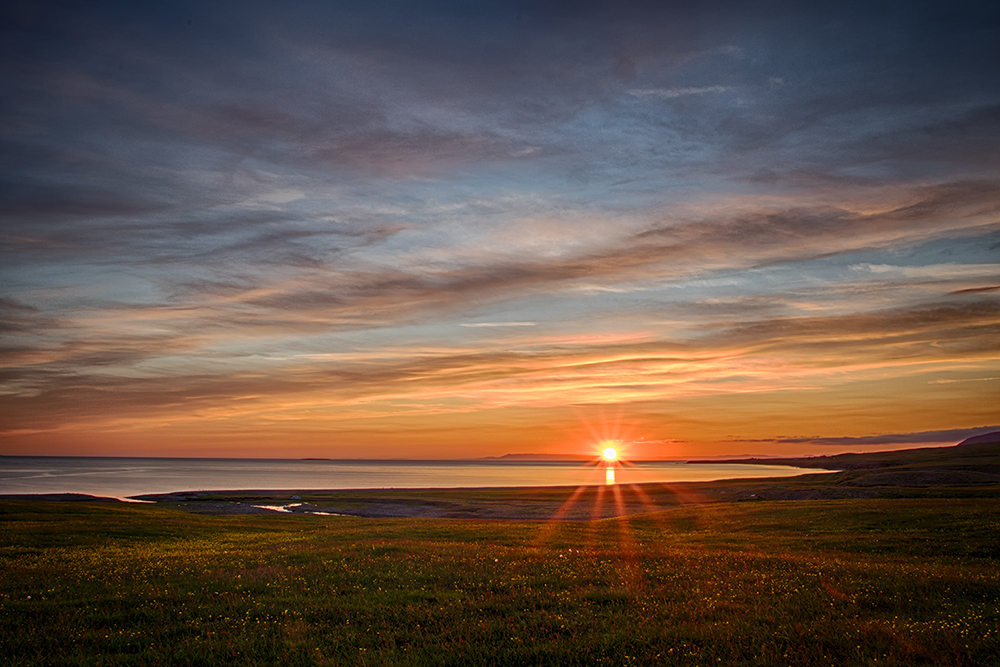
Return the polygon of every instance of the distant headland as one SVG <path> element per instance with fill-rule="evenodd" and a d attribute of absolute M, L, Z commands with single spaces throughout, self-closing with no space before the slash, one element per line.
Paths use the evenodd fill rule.
<path fill-rule="evenodd" d="M 564 462 L 568 461 L 573 462 L 584 462 L 594 460 L 594 456 L 572 455 L 549 454 L 529 453 L 515 453 L 499 456 L 488 456 L 476 460 L 489 461 L 535 461 Z"/>

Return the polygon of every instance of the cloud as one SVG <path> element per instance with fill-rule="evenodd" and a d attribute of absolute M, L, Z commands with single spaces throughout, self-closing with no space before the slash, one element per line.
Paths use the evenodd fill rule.
<path fill-rule="evenodd" d="M 172 207 L 170 203 L 131 193 L 123 193 L 110 189 L 100 189 L 80 187 L 14 183 L 8 181 L 0 184 L 0 215 L 9 220 L 30 219 L 34 223 L 59 220 L 134 216 L 159 212 Z"/>
<path fill-rule="evenodd" d="M 264 414 L 303 416 L 317 409 L 334 421 L 339 410 L 384 412 L 395 401 L 417 401 L 430 414 L 438 402 L 443 410 L 477 410 L 511 406 L 553 407 L 575 405 L 662 401 L 686 396 L 807 389 L 858 380 L 866 372 L 888 375 L 948 368 L 998 355 L 1000 347 L 991 333 L 1000 323 L 1000 302 L 988 300 L 958 306 L 950 304 L 837 316 L 782 318 L 710 328 L 702 336 L 682 341 L 652 338 L 614 341 L 591 337 L 549 339 L 533 335 L 499 341 L 496 350 L 469 342 L 457 347 L 362 347 L 335 355 L 289 354 L 268 358 L 261 347 L 251 347 L 252 352 L 221 354 L 233 331 L 245 337 L 244 323 L 233 323 L 234 330 L 196 326 L 188 336 L 136 336 L 107 340 L 84 340 L 24 355 L 5 371 L 9 394 L 0 398 L 0 408 L 13 417 L 8 428 L 19 429 L 112 419 L 185 419 L 216 413 L 255 419 Z M 287 322 L 274 324 L 271 334 L 287 332 Z"/>
<path fill-rule="evenodd" d="M 479 322 L 475 323 L 461 323 L 460 326 L 473 328 L 478 327 L 531 327 L 537 324 L 534 322 Z"/>
<path fill-rule="evenodd" d="M 628 94 L 641 99 L 652 98 L 671 99 L 694 95 L 702 95 L 710 93 L 717 93 L 729 91 L 730 87 L 718 85 L 713 86 L 695 87 L 666 88 L 646 89 L 631 89 L 627 91 Z"/>
<path fill-rule="evenodd" d="M 8 335 L 15 334 L 25 334 L 29 335 L 59 326 L 58 319 L 33 306 L 24 303 L 16 299 L 0 297 L 0 332 Z"/>
<path fill-rule="evenodd" d="M 1000 425 L 968 428 L 902 433 L 855 437 L 802 437 L 778 438 L 771 440 L 736 440 L 740 442 L 772 442 L 792 444 L 808 444 L 841 446 L 898 445 L 915 444 L 913 445 L 948 443 L 956 444 L 965 439 L 978 435 L 1000 430 Z"/>
<path fill-rule="evenodd" d="M 988 286 L 984 287 L 980 287 L 963 289 L 949 292 L 949 295 L 970 294 L 974 294 L 990 292 L 1000 290 L 1000 286 Z"/>
<path fill-rule="evenodd" d="M 584 246 L 562 256 L 481 254 L 469 261 L 429 266 L 407 261 L 407 252 L 386 250 L 392 244 L 405 246 L 406 228 L 322 225 L 274 211 L 234 213 L 203 221 L 175 219 L 161 226 L 125 224 L 67 228 L 50 233 L 48 240 L 64 253 L 101 255 L 107 249 L 130 260 L 116 264 L 141 276 L 152 267 L 166 271 L 155 279 L 156 290 L 138 303 L 121 304 L 89 297 L 77 307 L 87 306 L 94 338 L 109 336 L 96 313 L 106 313 L 108 326 L 120 327 L 131 319 L 185 336 L 188 330 L 223 331 L 239 338 L 355 330 L 417 323 L 528 298 L 556 299 L 581 292 L 575 288 L 599 282 L 609 289 L 709 275 L 713 273 L 803 261 L 848 252 L 990 224 L 993 218 L 979 214 L 997 209 L 996 191 L 976 183 L 917 190 L 908 202 L 870 215 L 832 209 L 742 213 L 688 222 L 656 223 L 646 229 L 605 237 L 603 247 Z M 834 324 L 843 328 L 845 320 L 779 320 L 738 325 L 724 335 L 732 339 L 755 336 L 779 327 L 802 338 L 811 326 L 818 332 Z M 750 301 L 703 300 L 683 309 L 751 316 Z M 759 314 L 781 315 L 789 297 L 761 296 L 752 304 Z M 53 313 L 63 324 L 49 329 L 50 337 L 80 336 L 79 326 L 67 312 Z M 956 188 L 966 193 L 964 213 L 947 207 Z M 943 308 L 924 317 L 949 322 L 956 311 Z M 907 315 L 906 326 L 915 326 L 915 315 Z M 380 257 L 393 257 L 394 265 L 382 264 Z M 867 316 L 857 316 L 856 326 L 863 327 Z M 191 267 L 179 274 L 173 267 Z M 985 308 L 976 301 L 969 308 Z"/>
<path fill-rule="evenodd" d="M 990 328 L 1000 325 L 1000 300 L 985 299 L 959 305 L 952 303 L 931 304 L 905 309 L 888 309 L 874 312 L 832 316 L 775 318 L 728 327 L 709 337 L 718 345 L 749 347 L 761 354 L 785 357 L 791 354 L 800 355 L 805 366 L 838 367 L 905 364 L 912 360 L 928 363 L 935 361 L 991 358 L 1000 352 L 1000 343 L 983 334 Z"/>
<path fill-rule="evenodd" d="M 957 379 L 940 379 L 931 381 L 932 384 L 949 384 L 961 382 L 978 382 L 995 381 L 1000 380 L 1000 376 L 996 377 L 969 378 Z"/>

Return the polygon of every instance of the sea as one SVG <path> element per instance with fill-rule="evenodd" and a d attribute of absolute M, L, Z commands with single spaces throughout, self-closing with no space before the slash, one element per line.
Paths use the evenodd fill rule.
<path fill-rule="evenodd" d="M 783 477 L 817 471 L 784 466 L 670 461 L 619 463 L 611 467 L 594 463 L 475 460 L 445 461 L 219 459 L 195 458 L 125 458 L 0 456 L 0 494 L 31 494 L 74 493 L 123 499 L 140 495 L 188 491 L 261 490 L 333 490 L 356 489 L 509 487 L 688 482 L 740 478 Z"/>

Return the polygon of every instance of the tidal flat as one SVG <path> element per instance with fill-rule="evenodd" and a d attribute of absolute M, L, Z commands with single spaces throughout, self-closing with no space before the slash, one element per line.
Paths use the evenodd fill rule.
<path fill-rule="evenodd" d="M 0 501 L 0 662 L 11 665 L 1000 665 L 1000 499 L 992 486 L 963 497 L 896 497 L 691 503 L 689 496 L 661 509 L 579 521 L 345 517 L 289 513 L 264 515 L 200 514 L 173 507 L 119 503 Z M 509 502 L 516 490 L 494 491 L 496 502 Z M 488 501 L 492 492 L 479 489 L 467 497 Z M 760 497 L 744 488 L 741 498 Z"/>

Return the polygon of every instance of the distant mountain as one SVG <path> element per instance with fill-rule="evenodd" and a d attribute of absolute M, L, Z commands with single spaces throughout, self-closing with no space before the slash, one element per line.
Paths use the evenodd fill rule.
<path fill-rule="evenodd" d="M 117 503 L 123 502 L 119 498 L 98 496 L 76 493 L 42 493 L 38 494 L 4 494 L 0 495 L 0 499 L 9 500 L 23 500 L 44 501 L 67 502 L 94 502 Z"/>
<path fill-rule="evenodd" d="M 996 443 L 1000 442 L 1000 431 L 993 432 L 975 436 L 968 438 L 957 444 L 957 446 Z"/>
<path fill-rule="evenodd" d="M 513 454 L 506 454 L 502 456 L 492 456 L 484 457 L 479 460 L 496 461 L 551 461 L 555 462 L 572 461 L 589 461 L 594 459 L 594 457 L 575 455 L 542 454 L 534 453 L 517 453 Z"/>

